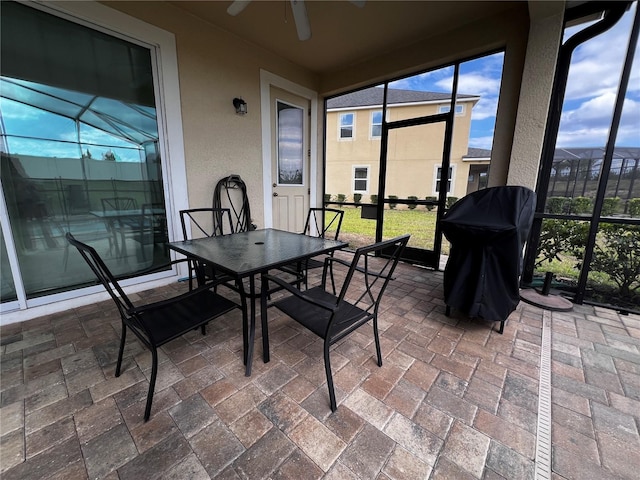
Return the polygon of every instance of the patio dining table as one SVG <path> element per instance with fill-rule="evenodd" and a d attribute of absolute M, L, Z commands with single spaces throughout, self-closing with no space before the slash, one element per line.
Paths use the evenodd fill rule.
<path fill-rule="evenodd" d="M 348 243 L 315 237 L 270 228 L 226 235 L 209 237 L 168 243 L 169 248 L 198 261 L 212 265 L 216 271 L 221 271 L 234 279 L 244 302 L 247 296 L 250 300 L 250 312 L 248 320 L 246 309 L 244 310 L 243 327 L 243 350 L 246 376 L 250 376 L 255 336 L 256 310 L 256 298 L 268 295 L 266 291 L 256 292 L 256 276 L 289 264 L 303 261 L 314 256 L 328 253 L 346 247 Z M 248 279 L 249 289 L 245 290 L 244 279 Z M 265 355 L 264 362 L 269 361 Z"/>

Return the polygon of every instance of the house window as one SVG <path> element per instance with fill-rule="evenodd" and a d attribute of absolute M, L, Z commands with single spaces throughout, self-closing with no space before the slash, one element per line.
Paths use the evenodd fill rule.
<path fill-rule="evenodd" d="M 442 167 L 437 167 L 436 176 L 435 188 L 435 192 L 440 192 L 441 184 L 442 171 Z M 451 194 L 451 188 L 453 177 L 453 166 L 449 167 L 449 172 L 446 192 Z"/>
<path fill-rule="evenodd" d="M 369 177 L 369 166 L 355 166 L 353 170 L 353 191 L 356 193 L 368 193 Z"/>
<path fill-rule="evenodd" d="M 456 104 L 455 107 L 455 112 L 456 116 L 460 116 L 464 115 L 465 109 L 463 104 Z M 438 111 L 439 114 L 448 113 L 450 110 L 450 105 L 440 105 Z"/>
<path fill-rule="evenodd" d="M 371 115 L 371 138 L 380 138 L 382 130 L 382 111 L 374 111 Z"/>
<path fill-rule="evenodd" d="M 339 139 L 349 140 L 353 139 L 354 135 L 354 113 L 341 113 L 339 119 L 340 119 L 339 130 Z"/>

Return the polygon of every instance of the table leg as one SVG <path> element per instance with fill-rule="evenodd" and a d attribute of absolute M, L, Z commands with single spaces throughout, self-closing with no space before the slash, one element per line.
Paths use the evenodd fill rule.
<path fill-rule="evenodd" d="M 242 279 L 238 279 L 236 282 L 236 287 L 240 296 L 242 308 L 242 317 L 243 325 L 242 323 L 243 337 L 243 362 L 246 367 L 248 364 L 248 315 L 247 310 L 246 293 L 243 284 Z"/>
<path fill-rule="evenodd" d="M 260 297 L 261 301 L 261 325 L 262 331 L 263 353 L 263 359 L 264 363 L 268 363 L 270 360 L 269 343 L 268 336 L 267 313 L 268 282 L 268 281 L 264 275 L 261 278 L 261 293 Z"/>
<path fill-rule="evenodd" d="M 246 357 L 245 376 L 251 376 L 251 372 L 255 334 L 255 318 L 256 314 L 255 293 L 255 276 L 251 275 L 249 278 L 249 295 L 251 304 L 250 313 L 248 333 L 248 341 Z"/>

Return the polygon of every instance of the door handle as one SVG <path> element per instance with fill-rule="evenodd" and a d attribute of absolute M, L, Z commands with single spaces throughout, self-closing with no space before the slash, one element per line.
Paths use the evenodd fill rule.
<path fill-rule="evenodd" d="M 276 193 L 275 191 L 273 194 L 274 197 L 277 197 L 278 195 L 277 191 Z"/>

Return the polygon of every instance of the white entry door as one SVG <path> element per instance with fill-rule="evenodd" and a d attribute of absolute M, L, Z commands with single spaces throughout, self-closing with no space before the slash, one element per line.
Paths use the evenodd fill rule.
<path fill-rule="evenodd" d="M 310 191 L 310 158 L 309 139 L 310 135 L 309 120 L 309 113 L 310 103 L 308 99 L 293 94 L 284 90 L 271 86 L 270 93 L 272 131 L 271 172 L 272 186 L 271 184 L 273 224 L 273 228 L 294 232 L 302 232 L 309 207 Z"/>

